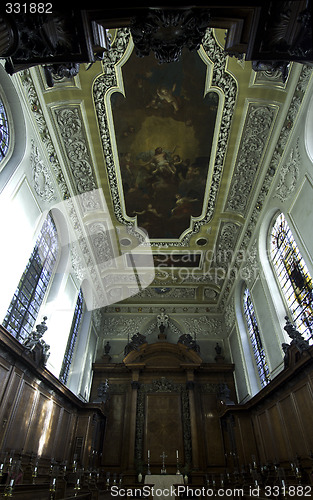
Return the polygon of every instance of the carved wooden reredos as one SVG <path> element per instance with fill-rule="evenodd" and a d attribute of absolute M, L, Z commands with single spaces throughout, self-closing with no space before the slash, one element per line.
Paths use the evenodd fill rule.
<path fill-rule="evenodd" d="M 209 462 L 218 468 L 224 466 L 223 438 L 219 420 L 219 407 L 225 383 L 234 399 L 233 365 L 224 363 L 203 363 L 199 353 L 180 342 L 174 343 L 160 341 L 152 344 L 144 343 L 126 355 L 122 363 L 95 363 L 94 368 L 93 395 L 104 380 L 108 380 L 108 399 L 106 405 L 107 423 L 104 441 L 103 466 L 114 472 L 147 472 L 148 449 L 150 456 L 150 470 L 159 474 L 162 463 L 161 455 L 164 450 L 166 456 L 166 467 L 168 472 L 176 472 L 178 450 L 180 466 L 205 471 Z M 208 450 L 203 447 L 203 437 L 208 444 Z"/>

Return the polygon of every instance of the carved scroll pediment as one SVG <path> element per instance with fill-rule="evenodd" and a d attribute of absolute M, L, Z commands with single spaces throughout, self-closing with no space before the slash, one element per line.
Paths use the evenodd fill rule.
<path fill-rule="evenodd" d="M 140 365 L 141 367 L 158 368 L 174 368 L 179 369 L 187 366 L 190 367 L 196 368 L 201 365 L 202 360 L 198 353 L 182 344 L 174 344 L 167 342 L 157 342 L 153 344 L 143 344 L 138 350 L 130 352 L 124 359 L 124 364 L 130 368 Z"/>

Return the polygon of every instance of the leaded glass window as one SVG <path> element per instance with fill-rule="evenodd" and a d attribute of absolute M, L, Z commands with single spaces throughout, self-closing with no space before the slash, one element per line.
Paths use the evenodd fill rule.
<path fill-rule="evenodd" d="M 1 99 L 0 100 L 0 163 L 7 153 L 9 146 L 9 127 L 7 114 L 3 103 Z"/>
<path fill-rule="evenodd" d="M 16 338 L 21 341 L 32 331 L 41 305 L 45 295 L 47 288 L 58 254 L 58 242 L 56 226 L 51 215 L 48 214 L 29 260 L 12 299 L 5 318 L 2 325 Z"/>
<path fill-rule="evenodd" d="M 249 335 L 254 356 L 260 380 L 261 386 L 264 387 L 270 381 L 268 363 L 267 365 L 266 355 L 263 347 L 258 325 L 253 304 L 250 293 L 248 287 L 244 291 L 243 300 L 244 312 L 247 324 L 248 330 Z"/>
<path fill-rule="evenodd" d="M 270 256 L 281 288 L 296 327 L 305 339 L 313 343 L 313 312 L 312 293 L 313 283 L 307 267 L 303 259 L 287 222 L 282 212 L 277 218 L 273 226 L 271 236 Z"/>
<path fill-rule="evenodd" d="M 80 326 L 84 311 L 84 304 L 83 295 L 81 289 L 80 289 L 75 307 L 71 328 L 63 361 L 60 373 L 59 378 L 65 385 L 68 378 L 70 367 L 72 360 L 75 346 L 80 327 Z"/>

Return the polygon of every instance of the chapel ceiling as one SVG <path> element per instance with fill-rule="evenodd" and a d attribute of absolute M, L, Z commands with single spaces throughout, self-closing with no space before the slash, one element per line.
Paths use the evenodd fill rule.
<path fill-rule="evenodd" d="M 253 72 L 251 62 L 228 56 L 225 52 L 225 30 L 208 28 L 199 50 L 191 51 L 184 49 L 178 62 L 159 64 L 153 54 L 139 59 L 135 52 L 129 28 L 111 29 L 111 49 L 105 53 L 102 62 L 82 66 L 76 77 L 56 80 L 52 89 L 46 86 L 43 69 L 39 71 L 43 99 L 54 128 L 62 161 L 66 167 L 67 192 L 63 192 L 64 198 L 82 195 L 85 208 L 80 217 L 88 221 L 90 233 L 89 247 L 77 249 L 75 262 L 90 260 L 90 252 L 97 265 L 89 276 L 99 292 L 104 282 L 111 282 L 119 270 L 119 262 L 107 274 L 107 262 L 121 255 L 124 269 L 135 269 L 135 274 L 129 273 L 131 292 L 113 294 L 103 305 L 121 301 L 125 304 L 166 303 L 193 304 L 211 311 L 221 311 L 225 306 L 239 267 L 252 271 L 256 261 L 256 249 L 251 238 L 281 159 L 299 105 L 304 95 L 302 83 L 306 76 L 300 64 L 291 64 L 284 76 L 277 70 Z M 91 223 L 91 205 L 99 212 L 99 202 L 107 216 L 105 224 L 99 218 Z M 138 267 L 149 269 L 149 278 L 143 282 Z M 96 203 L 91 195 L 87 201 L 86 194 L 101 190 L 101 195 Z M 127 282 L 127 273 L 121 272 L 121 281 Z M 77 274 L 83 273 L 77 264 Z"/>

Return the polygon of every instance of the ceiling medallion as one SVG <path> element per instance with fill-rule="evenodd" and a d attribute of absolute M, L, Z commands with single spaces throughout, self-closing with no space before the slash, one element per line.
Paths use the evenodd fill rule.
<path fill-rule="evenodd" d="M 165 10 L 151 9 L 144 15 L 133 18 L 130 29 L 134 44 L 136 53 L 140 58 L 149 55 L 150 51 L 153 51 L 157 60 L 161 63 L 166 63 L 175 62 L 179 60 L 183 48 L 186 47 L 190 50 L 198 50 L 210 21 L 210 13 L 208 9 L 204 9 L 194 10 L 190 9 L 176 10 Z"/>

